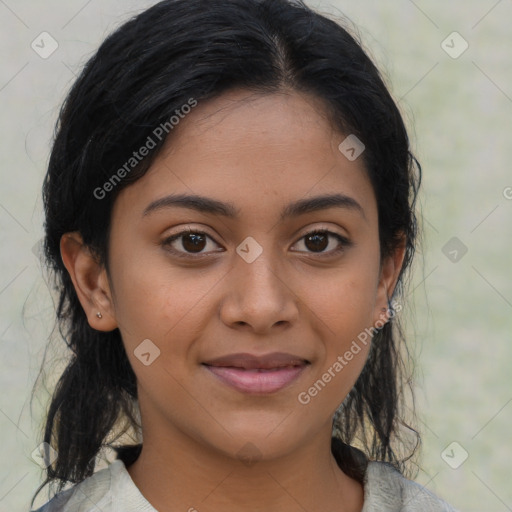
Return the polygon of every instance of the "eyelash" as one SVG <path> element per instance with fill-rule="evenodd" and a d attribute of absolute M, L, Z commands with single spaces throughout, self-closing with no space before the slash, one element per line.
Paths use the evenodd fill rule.
<path fill-rule="evenodd" d="M 209 234 L 203 231 L 188 229 L 189 230 L 182 231 L 163 240 L 162 246 L 168 247 L 168 250 L 178 257 L 192 260 L 190 259 L 197 260 L 206 257 L 208 253 L 189 253 L 178 251 L 171 247 L 172 242 L 186 235 L 190 235 L 192 234 L 204 236 L 215 242 L 218 245 Z M 303 240 L 304 238 L 313 236 L 317 234 L 323 234 L 332 236 L 338 240 L 341 244 L 340 248 L 326 252 L 310 252 L 308 253 L 322 257 L 331 257 L 341 253 L 354 244 L 351 241 L 339 234 L 326 229 L 316 229 L 303 235 L 298 241 Z M 218 253 L 222 251 L 214 251 Z M 295 251 L 298 252 L 305 252 L 303 251 Z"/>

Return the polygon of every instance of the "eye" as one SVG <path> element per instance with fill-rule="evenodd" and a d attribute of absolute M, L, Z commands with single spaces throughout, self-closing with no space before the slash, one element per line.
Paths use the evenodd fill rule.
<path fill-rule="evenodd" d="M 220 247 L 207 233 L 197 230 L 187 229 L 189 230 L 182 231 L 167 238 L 161 244 L 175 255 L 182 258 L 197 259 L 207 255 L 209 252 L 222 252 L 214 249 L 207 251 L 208 241 L 212 241 L 215 246 Z M 337 233 L 324 229 L 318 229 L 304 235 L 300 240 L 304 243 L 307 252 L 324 256 L 332 256 L 340 253 L 353 244 L 345 237 Z M 330 246 L 335 245 L 331 250 L 325 250 Z M 305 252 L 300 250 L 296 252 Z M 336 248 L 336 240 L 338 243 Z"/>
<path fill-rule="evenodd" d="M 206 255 L 206 252 L 213 252 L 211 251 L 202 252 L 208 245 L 208 240 L 212 241 L 218 248 L 218 244 L 205 232 L 189 229 L 176 234 L 175 234 L 165 239 L 162 243 L 163 246 L 179 257 L 190 258 L 198 258 Z M 212 251 L 216 253 L 221 251 Z"/>
<path fill-rule="evenodd" d="M 332 256 L 342 252 L 353 244 L 347 238 L 337 233 L 323 229 L 317 229 L 305 235 L 300 239 L 308 250 L 308 252 L 316 254 Z M 338 247 L 336 247 L 336 243 L 330 243 L 330 239 L 333 239 L 338 242 Z M 325 250 L 330 246 L 334 245 L 334 248 L 330 250 Z"/>

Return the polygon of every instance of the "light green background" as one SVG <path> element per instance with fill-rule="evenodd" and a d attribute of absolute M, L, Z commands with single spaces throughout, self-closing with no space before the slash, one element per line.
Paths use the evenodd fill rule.
<path fill-rule="evenodd" d="M 364 45 L 383 70 L 410 128 L 414 148 L 423 166 L 424 179 L 420 202 L 424 218 L 424 244 L 416 264 L 409 297 L 416 313 L 407 315 L 409 339 L 418 364 L 418 406 L 423 423 L 423 459 L 417 480 L 461 510 L 495 512 L 512 510 L 510 463 L 512 445 L 509 425 L 512 419 L 512 324 L 511 235 L 512 191 L 512 129 L 511 0 L 469 1 L 335 1 L 309 4 L 337 17 L 343 12 L 359 27 Z M 3 464 L 0 473 L 0 511 L 25 511 L 43 473 L 29 456 L 40 441 L 41 409 L 36 400 L 31 417 L 29 397 L 53 323 L 53 306 L 33 249 L 42 236 L 42 210 L 40 191 L 58 108 L 80 67 L 114 26 L 155 2 L 129 0 L 55 1 L 1 0 L 0 5 L 0 101 L 1 115 L 0 262 L 0 422 Z M 59 42 L 58 50 L 46 60 L 32 50 L 30 43 L 45 30 Z M 444 449 L 455 440 L 470 456 L 458 469 L 451 469 L 440 456 Z M 470 46 L 459 58 L 452 58 L 442 49 L 441 43 L 456 30 Z M 441 250 L 455 236 L 467 247 L 467 252 L 454 263 Z M 453 453 L 455 460 L 462 451 L 457 447 Z"/>

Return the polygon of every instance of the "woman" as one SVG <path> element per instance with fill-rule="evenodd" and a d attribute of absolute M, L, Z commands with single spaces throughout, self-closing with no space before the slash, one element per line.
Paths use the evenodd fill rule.
<path fill-rule="evenodd" d="M 54 392 L 43 439 L 58 455 L 48 463 L 46 483 L 59 483 L 59 493 L 39 512 L 80 510 L 167 511 L 303 510 L 372 511 L 453 510 L 450 506 L 401 474 L 417 443 L 415 430 L 406 424 L 403 411 L 404 357 L 397 314 L 402 309 L 404 280 L 415 250 L 417 229 L 414 207 L 421 174 L 411 151 L 402 118 L 373 63 L 346 29 L 297 2 L 284 0 L 165 0 L 135 17 L 106 39 L 76 81 L 62 109 L 44 187 L 46 256 L 60 292 L 58 315 L 64 337 L 73 355 Z M 94 474 L 95 460 L 106 446 L 116 450 L 118 459 Z M 137 444 L 120 446 L 116 441 L 132 428 Z M 63 492 L 65 482 L 77 484 Z"/>

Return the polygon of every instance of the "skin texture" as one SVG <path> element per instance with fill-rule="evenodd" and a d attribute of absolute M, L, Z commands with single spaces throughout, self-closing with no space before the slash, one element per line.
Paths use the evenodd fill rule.
<path fill-rule="evenodd" d="M 165 147 L 145 176 L 121 191 L 113 207 L 109 276 L 82 244 L 78 233 L 65 234 L 61 241 L 61 254 L 92 328 L 107 331 L 119 328 L 138 382 L 144 444 L 140 457 L 129 469 L 130 475 L 148 501 L 160 511 L 196 509 L 200 511 L 360 511 L 363 505 L 363 487 L 340 471 L 330 451 L 332 415 L 352 387 L 364 365 L 369 349 L 368 343 L 307 405 L 297 401 L 299 393 L 307 390 L 346 352 L 360 332 L 382 320 L 403 260 L 403 246 L 384 262 L 380 262 L 376 198 L 360 157 L 350 162 L 337 148 L 345 136 L 332 129 L 317 99 L 291 91 L 266 96 L 238 90 L 197 106 L 174 130 Z M 297 380 L 279 391 L 268 395 L 249 395 L 229 387 L 209 372 L 200 362 L 235 352 L 262 354 L 276 351 L 292 353 L 311 362 Z M 240 214 L 235 219 L 178 207 L 160 208 L 145 216 L 142 212 L 151 203 L 170 194 L 197 194 L 233 204 Z M 347 194 L 361 205 L 363 213 L 355 209 L 333 207 L 280 220 L 281 210 L 291 202 L 331 193 Z M 159 348 L 161 354 L 149 365 L 143 365 L 133 352 L 146 338 Z M 196 251 L 206 255 L 198 258 L 186 236 L 165 245 L 165 239 L 188 229 L 208 233 Z M 264 251 L 250 264 L 235 251 L 249 235 Z M 332 235 L 317 247 L 304 236 L 318 228 L 346 237 L 352 243 L 343 245 Z M 253 456 L 249 463 L 242 454 Z"/>

